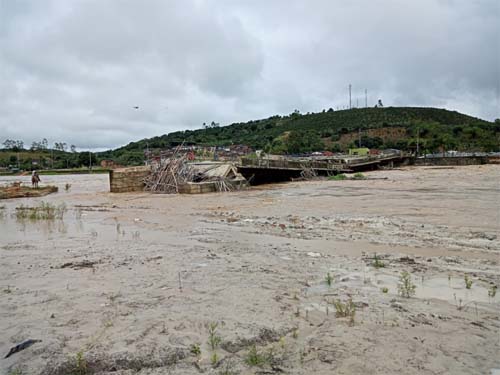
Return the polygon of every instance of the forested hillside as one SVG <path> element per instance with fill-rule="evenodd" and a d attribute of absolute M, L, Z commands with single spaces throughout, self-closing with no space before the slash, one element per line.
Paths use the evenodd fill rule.
<path fill-rule="evenodd" d="M 112 158 L 126 159 L 127 155 L 133 159 L 145 149 L 166 148 L 181 144 L 216 145 L 245 144 L 257 149 L 262 149 L 274 153 L 297 153 L 322 150 L 341 151 L 358 144 L 361 135 L 361 146 L 380 148 L 394 148 L 409 150 L 414 149 L 418 133 L 421 150 L 434 151 L 445 149 L 479 151 L 499 151 L 500 121 L 489 122 L 453 111 L 433 108 L 389 107 L 387 108 L 370 108 L 335 111 L 331 110 L 309 114 L 301 114 L 297 111 L 287 116 L 278 116 L 220 127 L 216 125 L 197 130 L 180 131 L 131 143 L 121 148 L 105 153 Z"/>
<path fill-rule="evenodd" d="M 67 168 L 88 166 L 90 156 L 94 166 L 104 159 L 110 159 L 120 165 L 141 165 L 144 161 L 144 149 L 154 150 L 170 148 L 183 143 L 187 145 L 220 146 L 235 144 L 243 144 L 272 153 L 283 154 L 294 154 L 327 150 L 338 152 L 360 145 L 371 148 L 393 148 L 410 151 L 415 150 L 418 137 L 420 152 L 434 152 L 444 150 L 475 151 L 499 151 L 500 139 L 500 120 L 489 122 L 453 111 L 433 108 L 389 107 L 387 108 L 370 108 L 333 111 L 332 109 L 318 113 L 302 114 L 297 111 L 287 116 L 275 116 L 264 119 L 222 126 L 215 123 L 196 130 L 179 131 L 131 143 L 118 149 L 92 154 L 85 152 L 66 152 L 64 148 L 58 147 L 51 149 L 46 146 L 28 150 L 24 149 L 22 142 L 9 140 L 3 144 L 10 143 L 4 150 L 0 150 L 0 168 L 18 164 L 21 169 L 40 168 Z"/>

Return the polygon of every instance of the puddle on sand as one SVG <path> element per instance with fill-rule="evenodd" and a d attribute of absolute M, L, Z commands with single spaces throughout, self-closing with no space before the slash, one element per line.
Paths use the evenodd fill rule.
<path fill-rule="evenodd" d="M 488 295 L 488 289 L 481 285 L 477 282 L 473 282 L 471 289 L 466 289 L 464 279 L 452 278 L 451 279 L 440 277 L 425 279 L 424 280 L 413 277 L 413 282 L 416 286 L 416 290 L 415 297 L 423 299 L 439 299 L 450 303 L 455 304 L 462 299 L 462 303 L 475 302 L 487 303 L 491 301 Z M 378 288 L 388 287 L 390 294 L 397 294 L 398 276 L 376 273 L 369 275 Z M 496 298 L 490 302 L 497 302 Z"/>

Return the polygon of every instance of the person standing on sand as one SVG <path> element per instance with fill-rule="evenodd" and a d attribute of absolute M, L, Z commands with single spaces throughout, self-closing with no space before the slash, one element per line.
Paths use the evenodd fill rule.
<path fill-rule="evenodd" d="M 32 187 L 37 188 L 38 188 L 38 183 L 40 182 L 40 178 L 36 170 L 35 169 L 32 173 Z"/>

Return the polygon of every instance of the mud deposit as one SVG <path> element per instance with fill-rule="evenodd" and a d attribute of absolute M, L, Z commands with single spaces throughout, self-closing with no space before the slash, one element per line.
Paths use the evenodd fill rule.
<path fill-rule="evenodd" d="M 315 181 L 263 186 L 242 192 L 188 196 L 108 193 L 107 175 L 47 176 L 44 182 L 59 186 L 59 193 L 42 198 L 8 200 L 0 209 L 0 374 L 271 374 L 489 374 L 500 367 L 500 291 L 493 297 L 494 285 L 500 287 L 499 166 L 486 166 L 451 168 L 426 168 L 371 172 L 367 175 L 389 179 L 364 181 Z M 14 215 L 17 205 L 38 205 L 42 200 L 55 205 L 66 204 L 63 220 L 18 220 Z M 416 289 L 410 299 L 398 295 L 401 271 L 408 271 Z M 10 348 L 28 339 L 42 340 L 3 360 Z M 73 186 L 67 192 L 62 188 L 67 182 Z"/>

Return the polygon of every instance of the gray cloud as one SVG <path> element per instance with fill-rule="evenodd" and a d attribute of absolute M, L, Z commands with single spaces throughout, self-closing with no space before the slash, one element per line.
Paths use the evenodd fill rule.
<path fill-rule="evenodd" d="M 142 138 L 182 129 L 199 128 L 203 122 L 217 121 L 223 124 L 288 113 L 297 108 L 304 112 L 347 106 L 347 85 L 353 83 L 354 103 L 364 104 L 364 88 L 368 89 L 370 106 L 380 97 L 388 105 L 406 105 L 446 107 L 490 120 L 499 117 L 500 41 L 500 5 L 497 0 L 441 0 L 399 1 L 395 0 L 336 2 L 326 0 L 308 1 L 243 1 L 223 0 L 143 1 L 57 0 L 43 2 L 0 0 L 0 142 L 7 138 L 24 139 L 26 143 L 46 137 L 51 141 L 65 141 L 83 148 L 115 147 Z"/>

